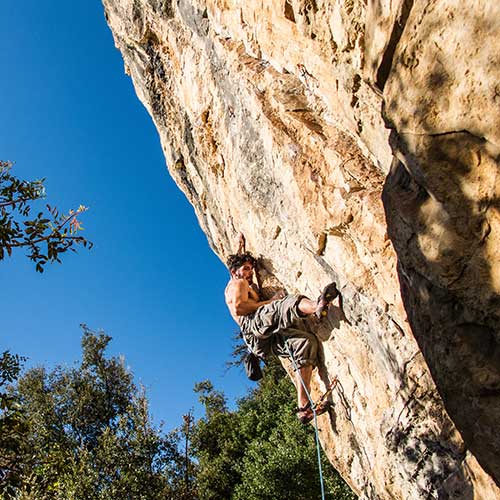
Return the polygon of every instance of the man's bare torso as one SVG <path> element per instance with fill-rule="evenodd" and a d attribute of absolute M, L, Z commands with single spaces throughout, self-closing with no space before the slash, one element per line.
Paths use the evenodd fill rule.
<path fill-rule="evenodd" d="M 237 315 L 236 308 L 236 301 L 240 300 L 258 303 L 259 300 L 259 296 L 255 289 L 250 285 L 246 279 L 236 278 L 232 278 L 228 283 L 225 290 L 225 301 L 234 320 L 239 324 L 243 315 Z"/>

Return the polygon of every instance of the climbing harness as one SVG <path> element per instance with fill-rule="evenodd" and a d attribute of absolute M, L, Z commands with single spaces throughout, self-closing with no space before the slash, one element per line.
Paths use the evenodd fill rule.
<path fill-rule="evenodd" d="M 318 465 L 320 480 L 321 492 L 321 496 L 322 500 L 325 500 L 324 484 L 323 479 L 323 474 L 322 470 L 320 449 L 319 436 L 317 422 L 316 407 L 318 403 L 313 401 L 311 396 L 303 380 L 299 370 L 298 366 L 291 350 L 288 344 L 288 341 L 285 341 L 285 346 L 290 357 L 295 370 L 298 374 L 302 385 L 309 401 L 309 403 L 313 412 L 314 420 L 314 425 L 316 441 L 317 455 Z M 331 390 L 333 390 L 333 386 Z"/>

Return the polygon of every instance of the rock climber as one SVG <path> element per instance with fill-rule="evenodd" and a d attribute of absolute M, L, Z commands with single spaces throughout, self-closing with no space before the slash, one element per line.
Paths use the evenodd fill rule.
<path fill-rule="evenodd" d="M 285 345 L 286 341 L 298 367 L 298 371 L 295 375 L 298 401 L 297 416 L 302 423 L 308 424 L 314 416 L 305 388 L 310 393 L 310 385 L 313 368 L 317 365 L 318 341 L 315 335 L 297 328 L 296 323 L 301 319 L 314 314 L 321 318 L 327 313 L 329 305 L 339 294 L 335 282 L 326 286 L 316 302 L 302 295 L 286 295 L 282 290 L 268 300 L 261 300 L 253 280 L 256 260 L 250 252 L 245 252 L 240 239 L 240 247 L 238 253 L 229 256 L 227 262 L 231 277 L 225 289 L 225 300 L 232 317 L 239 324 L 246 346 L 259 358 L 264 359 L 271 354 L 288 358 L 288 352 Z M 324 402 L 315 408 L 316 414 L 320 415 L 328 410 L 328 403 Z M 301 377 L 305 387 L 301 384 Z"/>

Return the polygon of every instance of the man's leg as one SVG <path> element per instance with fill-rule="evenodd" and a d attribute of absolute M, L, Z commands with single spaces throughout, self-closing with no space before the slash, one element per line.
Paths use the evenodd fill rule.
<path fill-rule="evenodd" d="M 307 394 L 310 390 L 312 374 L 314 368 L 317 364 L 318 341 L 315 335 L 312 333 L 292 328 L 281 331 L 281 341 L 276 347 L 278 350 L 277 354 L 289 358 L 291 353 L 293 367 L 298 367 L 295 372 L 295 383 L 297 394 L 298 404 L 298 408 L 304 408 L 310 402 Z"/>
<path fill-rule="evenodd" d="M 340 295 L 335 283 L 333 282 L 324 288 L 320 296 L 317 301 L 313 301 L 306 297 L 302 297 L 297 306 L 299 311 L 303 315 L 310 315 L 315 314 L 319 317 L 326 316 L 329 305 L 336 297 Z"/>
<path fill-rule="evenodd" d="M 302 297 L 298 304 L 298 308 L 301 314 L 305 316 L 306 315 L 310 315 L 315 313 L 317 309 L 317 302 L 315 302 L 306 297 Z"/>
<path fill-rule="evenodd" d="M 283 330 L 291 327 L 301 318 L 314 314 L 321 317 L 335 296 L 334 291 L 338 293 L 335 284 L 332 283 L 325 288 L 317 301 L 313 301 L 306 297 L 298 295 L 289 295 L 284 298 L 262 306 L 254 313 L 252 321 L 249 327 L 258 338 L 267 338 L 274 334 L 278 334 Z M 253 323 L 259 326 L 253 329 Z"/>
<path fill-rule="evenodd" d="M 312 364 L 300 368 L 296 373 L 296 384 L 298 400 L 298 407 L 301 408 L 305 407 L 309 403 L 309 399 L 306 392 L 310 393 L 310 385 L 313 368 Z"/>

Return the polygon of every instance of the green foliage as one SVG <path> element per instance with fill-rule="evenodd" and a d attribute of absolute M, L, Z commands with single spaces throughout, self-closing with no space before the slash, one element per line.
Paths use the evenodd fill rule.
<path fill-rule="evenodd" d="M 208 381 L 197 384 L 195 389 L 205 409 L 205 416 L 195 422 L 190 413 L 185 416 L 182 426 L 166 435 L 151 425 L 146 394 L 134 385 L 132 375 L 122 359 L 105 355 L 111 338 L 102 332 L 96 333 L 83 326 L 82 361 L 73 367 L 58 367 L 50 371 L 41 367 L 31 369 L 19 378 L 23 358 L 5 352 L 0 358 L 0 496 L 6 500 L 230 500 L 312 500 L 321 498 L 313 428 L 299 424 L 293 411 L 296 396 L 294 388 L 278 361 L 270 362 L 257 388 L 238 402 L 236 410 L 229 410 L 224 395 Z M 323 456 L 323 468 L 328 499 L 351 500 L 356 498 Z"/>
<path fill-rule="evenodd" d="M 224 396 L 207 381 L 197 385 L 196 389 L 205 408 L 206 416 L 197 422 L 192 437 L 194 454 L 198 464 L 196 478 L 199 498 L 203 500 L 229 499 L 240 500 L 274 500 L 284 498 L 291 500 L 310 500 L 321 497 L 314 434 L 311 426 L 304 426 L 298 422 L 293 410 L 296 397 L 294 388 L 278 361 L 273 361 L 266 367 L 264 377 L 257 388 L 239 402 L 236 411 L 229 411 L 225 404 Z M 324 456 L 322 466 L 324 471 L 326 495 L 328 499 L 351 500 L 356 498 Z"/>
<path fill-rule="evenodd" d="M 28 258 L 34 262 L 36 271 L 43 272 L 45 264 L 49 262 L 61 262 L 60 255 L 69 250 L 75 251 L 74 244 L 80 244 L 89 248 L 93 245 L 83 237 L 76 234 L 83 229 L 77 217 L 88 209 L 82 205 L 76 210 L 70 210 L 68 214 L 59 214 L 57 208 L 46 205 L 48 213 L 40 212 L 35 217 L 30 219 L 31 202 L 45 197 L 45 190 L 43 184 L 43 179 L 30 182 L 18 179 L 11 174 L 12 163 L 0 160 L 0 260 L 4 259 L 6 255 L 11 256 L 13 248 L 26 248 Z"/>
<path fill-rule="evenodd" d="M 83 326 L 82 350 L 83 356 L 82 362 L 73 368 L 59 367 L 49 372 L 43 368 L 33 368 L 18 380 L 15 394 L 27 425 L 23 437 L 24 447 L 15 449 L 8 443 L 2 442 L 1 456 L 6 452 L 15 455 L 18 471 L 17 483 L 11 482 L 9 492 L 4 488 L 4 498 L 39 500 L 51 499 L 96 500 L 177 498 L 175 494 L 182 460 L 175 436 L 165 436 L 151 425 L 146 395 L 133 384 L 133 377 L 120 358 L 106 357 L 106 349 L 111 339 L 102 332 L 97 334 Z"/>
<path fill-rule="evenodd" d="M 0 477 L 0 492 L 5 499 L 13 494 L 20 483 L 21 477 L 21 466 L 18 462 L 18 457 L 26 452 L 25 442 L 28 431 L 28 423 L 20 404 L 16 395 L 7 385 L 16 381 L 19 375 L 24 358 L 17 355 L 12 355 L 9 351 L 5 351 L 0 358 Z"/>
<path fill-rule="evenodd" d="M 192 459 L 190 446 L 194 419 L 191 412 L 183 416 L 183 423 L 181 427 L 172 431 L 169 435 L 170 440 L 175 443 L 177 452 L 176 456 L 177 460 L 171 464 L 175 466 L 169 469 L 169 474 L 171 489 L 173 494 L 172 498 L 176 500 L 197 500 L 198 498 L 196 487 L 197 464 Z"/>

